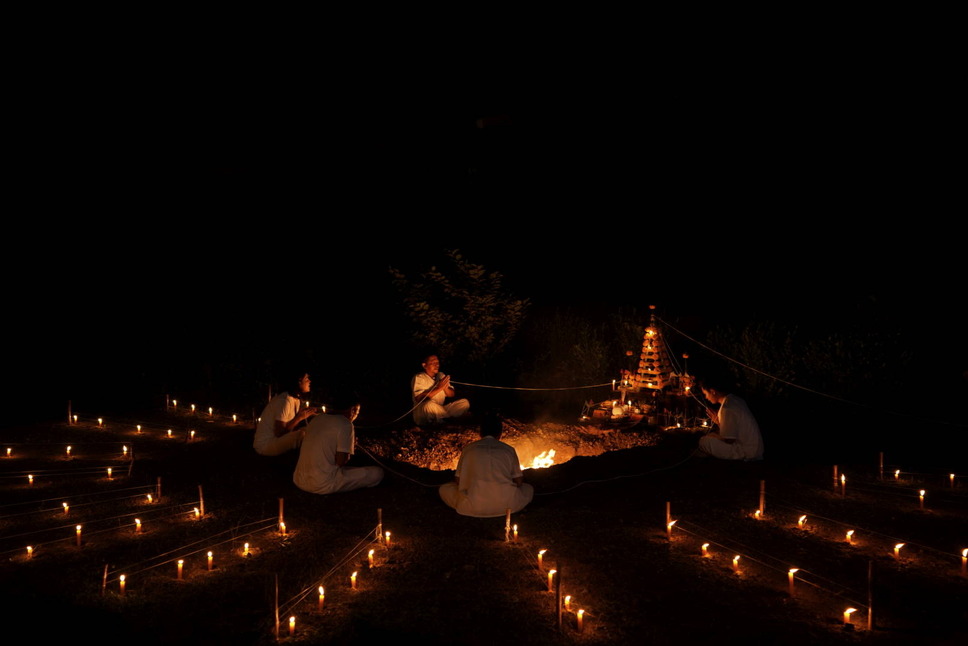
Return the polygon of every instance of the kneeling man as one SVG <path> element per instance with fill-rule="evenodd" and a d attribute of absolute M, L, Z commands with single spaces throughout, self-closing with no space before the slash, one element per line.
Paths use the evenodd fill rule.
<path fill-rule="evenodd" d="M 500 440 L 503 429 L 500 417 L 487 415 L 482 421 L 480 427 L 481 439 L 464 447 L 457 466 L 454 482 L 442 485 L 439 489 L 439 494 L 443 501 L 462 515 L 477 517 L 502 517 L 508 509 L 516 513 L 532 501 L 534 493 L 533 487 L 523 482 L 523 474 L 518 457 L 514 448 Z"/>
<path fill-rule="evenodd" d="M 355 467 L 346 466 L 355 449 L 355 430 L 353 423 L 360 411 L 359 397 L 352 393 L 338 393 L 330 403 L 331 413 L 317 415 L 306 427 L 293 479 L 294 483 L 301 489 L 310 493 L 327 494 L 374 486 L 381 482 L 384 475 L 383 469 L 375 466 Z"/>

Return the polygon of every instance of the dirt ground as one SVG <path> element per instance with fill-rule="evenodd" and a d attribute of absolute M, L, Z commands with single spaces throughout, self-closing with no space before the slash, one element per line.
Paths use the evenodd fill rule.
<path fill-rule="evenodd" d="M 906 470 L 895 480 L 889 464 L 884 479 L 873 465 L 837 465 L 847 479 L 844 490 L 833 487 L 832 464 L 770 461 L 740 464 L 695 457 L 696 432 L 649 429 L 613 430 L 509 420 L 505 439 L 524 450 L 555 448 L 564 464 L 524 472 L 537 491 L 532 505 L 511 517 L 519 536 L 506 535 L 504 519 L 463 518 L 442 504 L 435 488 L 448 480 L 460 446 L 476 437 L 473 429 L 359 428 L 358 464 L 377 462 L 387 470 L 384 481 L 373 489 L 329 496 L 306 495 L 291 483 L 295 454 L 266 459 L 251 451 L 251 426 L 213 417 L 148 413 L 139 419 L 110 420 L 100 429 L 95 420 L 7 429 L 2 438 L 13 454 L 1 458 L 0 577 L 8 626 L 36 638 L 90 638 L 137 643 L 259 644 L 275 642 L 276 610 L 279 606 L 280 642 L 350 644 L 389 640 L 436 644 L 623 644 L 627 643 L 960 644 L 968 642 L 968 581 L 959 555 L 968 545 L 968 488 L 960 475 L 952 487 L 946 474 Z M 391 535 L 389 546 L 375 539 L 379 521 Z M 845 630 L 843 615 L 848 607 L 858 608 Z M 80 548 L 76 545 L 75 523 L 85 527 Z M 145 501 L 161 482 L 162 500 Z M 277 530 L 280 507 L 287 527 L 285 536 Z M 185 560 L 183 581 L 176 574 L 177 558 Z M 193 509 L 204 500 L 205 514 L 196 520 Z M 325 586 L 323 610 L 319 612 L 318 586 Z M 134 517 L 144 517 L 142 533 L 134 531 Z M 766 514 L 756 519 L 762 489 Z M 788 571 L 798 567 L 791 596 Z M 676 521 L 668 538 L 666 511 Z M 923 510 L 916 493 L 928 489 Z M 548 569 L 558 571 L 548 591 Z M 118 577 L 127 574 L 123 597 Z M 288 617 L 297 618 L 290 637 Z"/>

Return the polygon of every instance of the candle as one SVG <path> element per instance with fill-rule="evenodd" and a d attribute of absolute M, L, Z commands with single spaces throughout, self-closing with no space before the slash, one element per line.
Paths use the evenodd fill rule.
<path fill-rule="evenodd" d="M 167 437 L 170 438 L 172 437 L 172 431 L 173 430 L 169 429 L 167 431 Z"/>
<path fill-rule="evenodd" d="M 543 567 L 543 556 L 547 549 L 541 549 L 537 554 L 539 570 Z"/>
<path fill-rule="evenodd" d="M 243 552 L 243 556 L 248 557 L 250 554 L 249 544 L 247 541 L 245 544 L 244 542 Z"/>
<path fill-rule="evenodd" d="M 136 428 L 137 433 L 140 434 L 142 429 L 141 425 L 137 425 Z"/>
<path fill-rule="evenodd" d="M 516 542 L 518 539 L 518 526 L 519 525 L 515 524 L 512 529 L 513 529 L 513 540 Z"/>
<path fill-rule="evenodd" d="M 738 564 L 740 559 L 740 555 L 736 555 L 733 559 L 733 565 L 734 571 L 739 572 L 739 566 Z"/>
<path fill-rule="evenodd" d="M 27 546 L 26 549 L 27 553 L 27 557 L 28 559 L 32 558 L 32 554 L 33 550 L 32 546 Z"/>
<path fill-rule="evenodd" d="M 794 596 L 794 585 L 795 575 L 799 568 L 792 568 L 788 571 L 789 587 L 789 592 L 790 596 Z"/>
<path fill-rule="evenodd" d="M 895 471 L 895 481 L 898 482 L 899 480 L 900 471 L 899 469 Z"/>
<path fill-rule="evenodd" d="M 177 408 L 177 400 L 172 400 L 172 406 L 173 408 Z"/>
<path fill-rule="evenodd" d="M 924 508 L 924 504 L 925 490 L 921 489 L 919 493 L 919 499 L 920 509 L 923 510 Z"/>
<path fill-rule="evenodd" d="M 190 430 L 190 436 L 189 440 L 192 442 L 195 436 L 195 430 Z"/>
<path fill-rule="evenodd" d="M 968 569 L 968 549 L 964 549 L 962 552 L 961 561 L 961 572 L 963 575 L 966 574 L 966 569 Z"/>
<path fill-rule="evenodd" d="M 9 446 L 6 450 L 6 453 L 7 457 L 11 457 L 12 450 Z"/>
<path fill-rule="evenodd" d="M 70 457 L 72 447 L 69 444 L 66 448 L 66 453 L 67 457 Z"/>
<path fill-rule="evenodd" d="M 123 574 L 119 576 L 120 596 L 124 596 L 125 592 L 125 586 L 126 578 L 124 574 Z"/>
<path fill-rule="evenodd" d="M 894 555 L 897 560 L 900 560 L 900 552 L 901 548 L 906 544 L 904 543 L 900 543 L 895 545 L 894 550 Z"/>
<path fill-rule="evenodd" d="M 77 414 L 73 415 L 73 422 L 76 424 L 78 420 L 78 416 L 76 415 Z"/>
<path fill-rule="evenodd" d="M 807 515 L 802 515 L 798 520 L 798 526 L 799 528 L 803 528 L 805 524 L 807 519 Z"/>
<path fill-rule="evenodd" d="M 233 423 L 236 423 L 237 421 L 237 415 L 235 414 L 233 414 L 232 419 L 233 419 Z"/>
<path fill-rule="evenodd" d="M 210 407 L 208 409 L 210 417 L 214 416 L 213 415 L 213 409 L 214 408 Z"/>
<path fill-rule="evenodd" d="M 322 612 L 324 606 L 325 594 L 324 587 L 319 585 L 318 592 L 319 590 L 318 603 L 318 612 Z"/>
<path fill-rule="evenodd" d="M 354 590 L 358 589 L 357 588 L 357 574 L 358 574 L 355 570 L 351 575 L 351 588 Z"/>
<path fill-rule="evenodd" d="M 290 616 L 289 621 L 289 634 L 290 636 L 294 635 L 295 629 L 295 618 L 294 616 Z"/>
<path fill-rule="evenodd" d="M 667 536 L 668 540 L 672 541 L 672 529 L 674 525 L 674 524 L 678 521 L 674 520 L 667 523 Z"/>
<path fill-rule="evenodd" d="M 128 452 L 128 447 L 125 445 L 123 445 L 123 457 L 125 457 L 126 459 Z"/>
<path fill-rule="evenodd" d="M 390 544 L 391 532 L 387 531 L 386 533 L 385 531 L 385 546 L 388 550 L 390 548 Z"/>
<path fill-rule="evenodd" d="M 142 531 L 142 525 L 140 519 L 136 518 L 135 521 L 135 532 L 137 533 L 141 533 Z"/>
<path fill-rule="evenodd" d="M 368 564 L 369 568 L 373 568 L 374 564 L 374 554 L 375 550 L 374 549 L 370 549 L 368 553 Z"/>
<path fill-rule="evenodd" d="M 111 467 L 107 467 L 107 478 L 110 479 L 112 478 L 112 469 Z"/>
<path fill-rule="evenodd" d="M 710 544 L 708 542 L 703 544 L 702 543 L 701 549 L 703 558 L 704 557 L 708 557 L 709 555 L 708 549 Z"/>
<path fill-rule="evenodd" d="M 183 580 L 184 560 L 181 559 L 177 561 L 177 580 Z"/>
<path fill-rule="evenodd" d="M 207 556 L 207 567 L 210 572 L 213 568 L 213 553 L 212 551 L 208 551 Z"/>
<path fill-rule="evenodd" d="M 841 478 L 841 492 L 842 496 L 845 496 L 845 492 L 846 478 L 842 473 Z"/>
<path fill-rule="evenodd" d="M 577 625 L 577 629 L 579 633 L 583 632 L 583 621 L 584 609 L 579 609 L 576 615 Z"/>
<path fill-rule="evenodd" d="M 191 404 L 190 406 L 192 413 L 194 413 L 196 408 L 194 404 Z"/>
<path fill-rule="evenodd" d="M 146 495 L 147 503 L 150 504 L 153 502 L 153 497 L 150 493 Z"/>
<path fill-rule="evenodd" d="M 101 427 L 103 426 L 103 418 L 98 417 L 98 426 Z"/>
<path fill-rule="evenodd" d="M 33 484 L 34 476 L 32 475 L 28 475 L 28 481 L 31 486 Z"/>
<path fill-rule="evenodd" d="M 77 524 L 76 529 L 76 543 L 79 548 L 81 545 L 81 536 L 82 526 Z"/>
<path fill-rule="evenodd" d="M 285 522 L 281 521 L 279 523 L 279 530 L 282 535 L 286 535 L 286 526 Z"/>
<path fill-rule="evenodd" d="M 762 518 L 762 514 L 761 510 L 757 509 L 754 513 L 754 518 L 758 520 L 760 520 Z"/>
<path fill-rule="evenodd" d="M 64 511 L 65 514 L 68 514 L 69 508 L 69 507 L 68 503 L 64 502 L 62 504 Z"/>
<path fill-rule="evenodd" d="M 193 513 L 196 520 L 200 518 L 200 511 L 198 507 L 196 507 L 193 509 Z"/>
<path fill-rule="evenodd" d="M 558 570 L 555 569 L 549 569 L 547 578 L 548 584 L 548 590 L 549 592 L 553 591 L 553 584 L 554 576 Z"/>
<path fill-rule="evenodd" d="M 951 488 L 954 488 L 955 473 L 951 473 L 950 475 L 949 473 L 950 484 Z M 8 450 L 8 456 L 9 454 L 9 448 Z"/>
<path fill-rule="evenodd" d="M 854 534 L 854 530 L 850 530 L 846 532 L 846 541 L 850 544 L 852 544 L 852 539 Z"/>
<path fill-rule="evenodd" d="M 571 600 L 571 595 L 566 595 L 564 598 L 564 606 L 566 610 L 570 610 Z"/>
<path fill-rule="evenodd" d="M 843 621 L 844 625 L 851 625 L 851 615 L 856 612 L 856 608 L 849 607 L 845 610 L 843 614 Z"/>

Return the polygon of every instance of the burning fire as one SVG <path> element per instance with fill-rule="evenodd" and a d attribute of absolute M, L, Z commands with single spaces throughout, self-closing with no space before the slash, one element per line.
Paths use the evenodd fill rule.
<path fill-rule="evenodd" d="M 534 457 L 532 462 L 529 466 L 522 465 L 521 469 L 536 468 L 548 468 L 554 464 L 555 450 L 550 448 L 549 450 L 545 451 Z"/>

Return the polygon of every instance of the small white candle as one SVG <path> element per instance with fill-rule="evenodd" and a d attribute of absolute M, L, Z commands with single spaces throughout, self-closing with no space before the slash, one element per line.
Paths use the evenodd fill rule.
<path fill-rule="evenodd" d="M 190 441 L 193 441 L 195 436 L 195 430 L 190 430 Z"/>
<path fill-rule="evenodd" d="M 126 459 L 128 452 L 128 447 L 125 445 L 123 445 L 123 457 L 125 457 Z"/>
<path fill-rule="evenodd" d="M 850 530 L 846 532 L 846 541 L 852 545 L 852 541 L 855 530 Z"/>
<path fill-rule="evenodd" d="M 147 503 L 150 504 L 153 502 L 153 498 L 152 494 L 148 494 L 146 495 Z"/>
<path fill-rule="evenodd" d="M 324 606 L 325 596 L 324 586 L 319 586 L 318 591 L 319 592 L 318 599 L 318 606 L 317 611 L 322 612 Z"/>
<path fill-rule="evenodd" d="M 193 513 L 196 520 L 200 518 L 200 511 L 198 507 L 196 507 L 193 509 Z"/>
<path fill-rule="evenodd" d="M 195 411 L 196 406 L 193 404 L 190 405 L 190 407 L 193 414 Z"/>
<path fill-rule="evenodd" d="M 26 549 L 27 553 L 27 557 L 28 559 L 32 558 L 32 554 L 33 550 L 32 546 L 27 546 Z"/>
<path fill-rule="evenodd" d="M 112 479 L 112 469 L 111 467 L 107 467 L 107 477 L 108 479 Z"/>
<path fill-rule="evenodd" d="M 125 589 L 126 577 L 123 573 L 119 578 L 120 594 L 123 597 L 125 593 Z"/>
<path fill-rule="evenodd" d="M 290 616 L 289 621 L 289 635 L 293 637 L 295 630 L 295 624 L 296 620 L 295 616 Z"/>
<path fill-rule="evenodd" d="M 802 529 L 805 525 L 807 519 L 807 515 L 802 515 L 798 520 L 798 527 Z"/>
<path fill-rule="evenodd" d="M 32 485 L 34 480 L 34 476 L 32 475 L 28 475 L 28 481 L 30 485 Z"/>
<path fill-rule="evenodd" d="M 98 425 L 99 427 L 103 426 L 103 418 L 98 417 Z"/>
<path fill-rule="evenodd" d="M 667 536 L 668 540 L 672 541 L 672 531 L 673 527 L 677 521 L 673 520 L 668 523 L 667 524 Z"/>
<path fill-rule="evenodd" d="M 539 551 L 538 550 L 537 556 L 539 569 L 543 569 L 543 556 L 547 550 L 548 549 L 543 549 Z"/>
<path fill-rule="evenodd" d="M 140 434 L 142 429 L 141 425 L 137 425 L 136 428 L 137 434 Z"/>
<path fill-rule="evenodd" d="M 519 525 L 515 524 L 512 529 L 513 529 L 513 540 L 516 542 L 518 539 L 518 526 Z"/>
<path fill-rule="evenodd" d="M 81 540 L 82 526 L 77 524 L 76 529 L 76 543 L 79 548 L 81 545 Z"/>
<path fill-rule="evenodd" d="M 71 453 L 72 447 L 73 446 L 68 445 L 66 448 L 66 455 L 69 457 Z"/>
<path fill-rule="evenodd" d="M 895 471 L 895 481 L 898 482 L 899 480 L 900 471 L 899 469 Z"/>
<path fill-rule="evenodd" d="M 584 609 L 579 609 L 576 615 L 577 625 L 577 629 L 579 633 L 583 632 L 583 621 Z"/>
<path fill-rule="evenodd" d="M 851 615 L 856 612 L 856 608 L 851 608 L 846 609 L 843 614 L 843 622 L 846 626 L 851 624 Z"/>
<path fill-rule="evenodd" d="M 77 414 L 73 415 L 73 422 L 76 424 L 78 420 L 78 416 L 76 415 Z"/>
<path fill-rule="evenodd" d="M 177 400 L 172 400 L 172 406 L 173 408 L 177 408 Z"/>
<path fill-rule="evenodd" d="M 387 531 L 386 533 L 385 531 L 385 546 L 388 550 L 389 549 L 391 541 L 391 532 Z"/>
<path fill-rule="evenodd" d="M 761 510 L 758 509 L 754 511 L 754 518 L 758 520 L 762 519 L 762 514 Z"/>
<path fill-rule="evenodd" d="M 373 568 L 374 564 L 374 555 L 375 551 L 374 549 L 370 549 L 368 553 L 368 564 L 369 568 Z"/>
<path fill-rule="evenodd" d="M 210 407 L 208 409 L 210 417 L 214 416 L 213 415 L 213 409 L 214 408 Z"/>
<path fill-rule="evenodd" d="M 11 457 L 12 450 L 13 449 L 9 447 L 6 449 L 6 453 L 7 457 Z"/>
<path fill-rule="evenodd" d="M 237 421 L 237 415 L 235 414 L 233 414 L 232 419 L 233 419 L 233 423 L 236 423 Z"/>
<path fill-rule="evenodd" d="M 564 598 L 564 606 L 566 610 L 570 610 L 571 602 L 571 595 L 566 595 Z"/>
<path fill-rule="evenodd" d="M 800 569 L 796 568 L 792 568 L 788 571 L 789 587 L 789 592 L 790 596 L 794 596 L 794 588 L 795 574 Z"/>
<path fill-rule="evenodd" d="M 64 511 L 65 514 L 68 514 L 69 510 L 69 506 L 68 503 L 64 502 L 62 504 Z"/>
<path fill-rule="evenodd" d="M 739 566 L 738 564 L 740 559 L 740 555 L 735 555 L 733 559 L 733 565 L 734 571 L 738 572 L 739 570 Z"/>
<path fill-rule="evenodd" d="M 964 549 L 962 552 L 961 561 L 961 573 L 966 575 L 966 568 L 968 568 L 968 549 Z"/>
<path fill-rule="evenodd" d="M 920 509 L 924 509 L 925 490 L 921 489 L 919 493 L 919 501 Z"/>
<path fill-rule="evenodd" d="M 184 560 L 179 559 L 177 563 L 177 578 L 178 580 L 182 580 L 183 578 Z"/>
<path fill-rule="evenodd" d="M 249 544 L 247 541 L 245 544 L 244 542 L 243 552 L 243 556 L 248 557 L 250 554 Z"/>
<path fill-rule="evenodd" d="M 282 535 L 286 535 L 286 526 L 285 522 L 281 521 L 279 523 L 279 530 Z"/>
<path fill-rule="evenodd" d="M 954 488 L 955 473 L 951 473 L 950 475 L 949 473 L 950 484 L 951 488 Z M 8 450 L 8 456 L 9 454 L 9 448 Z"/>
<path fill-rule="evenodd" d="M 167 437 L 170 438 L 172 437 L 172 431 L 173 430 L 169 429 L 167 431 Z"/>
<path fill-rule="evenodd" d="M 210 572 L 213 568 L 213 553 L 212 551 L 208 551 L 207 556 L 207 567 Z"/>
<path fill-rule="evenodd" d="M 135 532 L 137 533 L 141 533 L 142 531 L 142 524 L 140 520 L 141 519 L 136 518 L 135 521 Z"/>
<path fill-rule="evenodd" d="M 842 473 L 841 478 L 841 492 L 842 496 L 845 496 L 846 478 Z"/>
<path fill-rule="evenodd" d="M 895 545 L 894 550 L 894 555 L 897 560 L 900 560 L 900 552 L 901 548 L 906 544 L 904 543 L 900 543 Z"/>
<path fill-rule="evenodd" d="M 548 586 L 548 590 L 549 592 L 553 591 L 553 586 L 554 576 L 558 570 L 554 569 L 550 569 L 547 576 Z"/>
<path fill-rule="evenodd" d="M 708 557 L 709 555 L 708 549 L 710 544 L 708 542 L 703 544 L 702 543 L 701 549 L 703 558 L 704 557 Z"/>
<path fill-rule="evenodd" d="M 357 588 L 357 574 L 358 574 L 355 570 L 351 575 L 351 588 L 354 590 L 358 589 Z"/>

